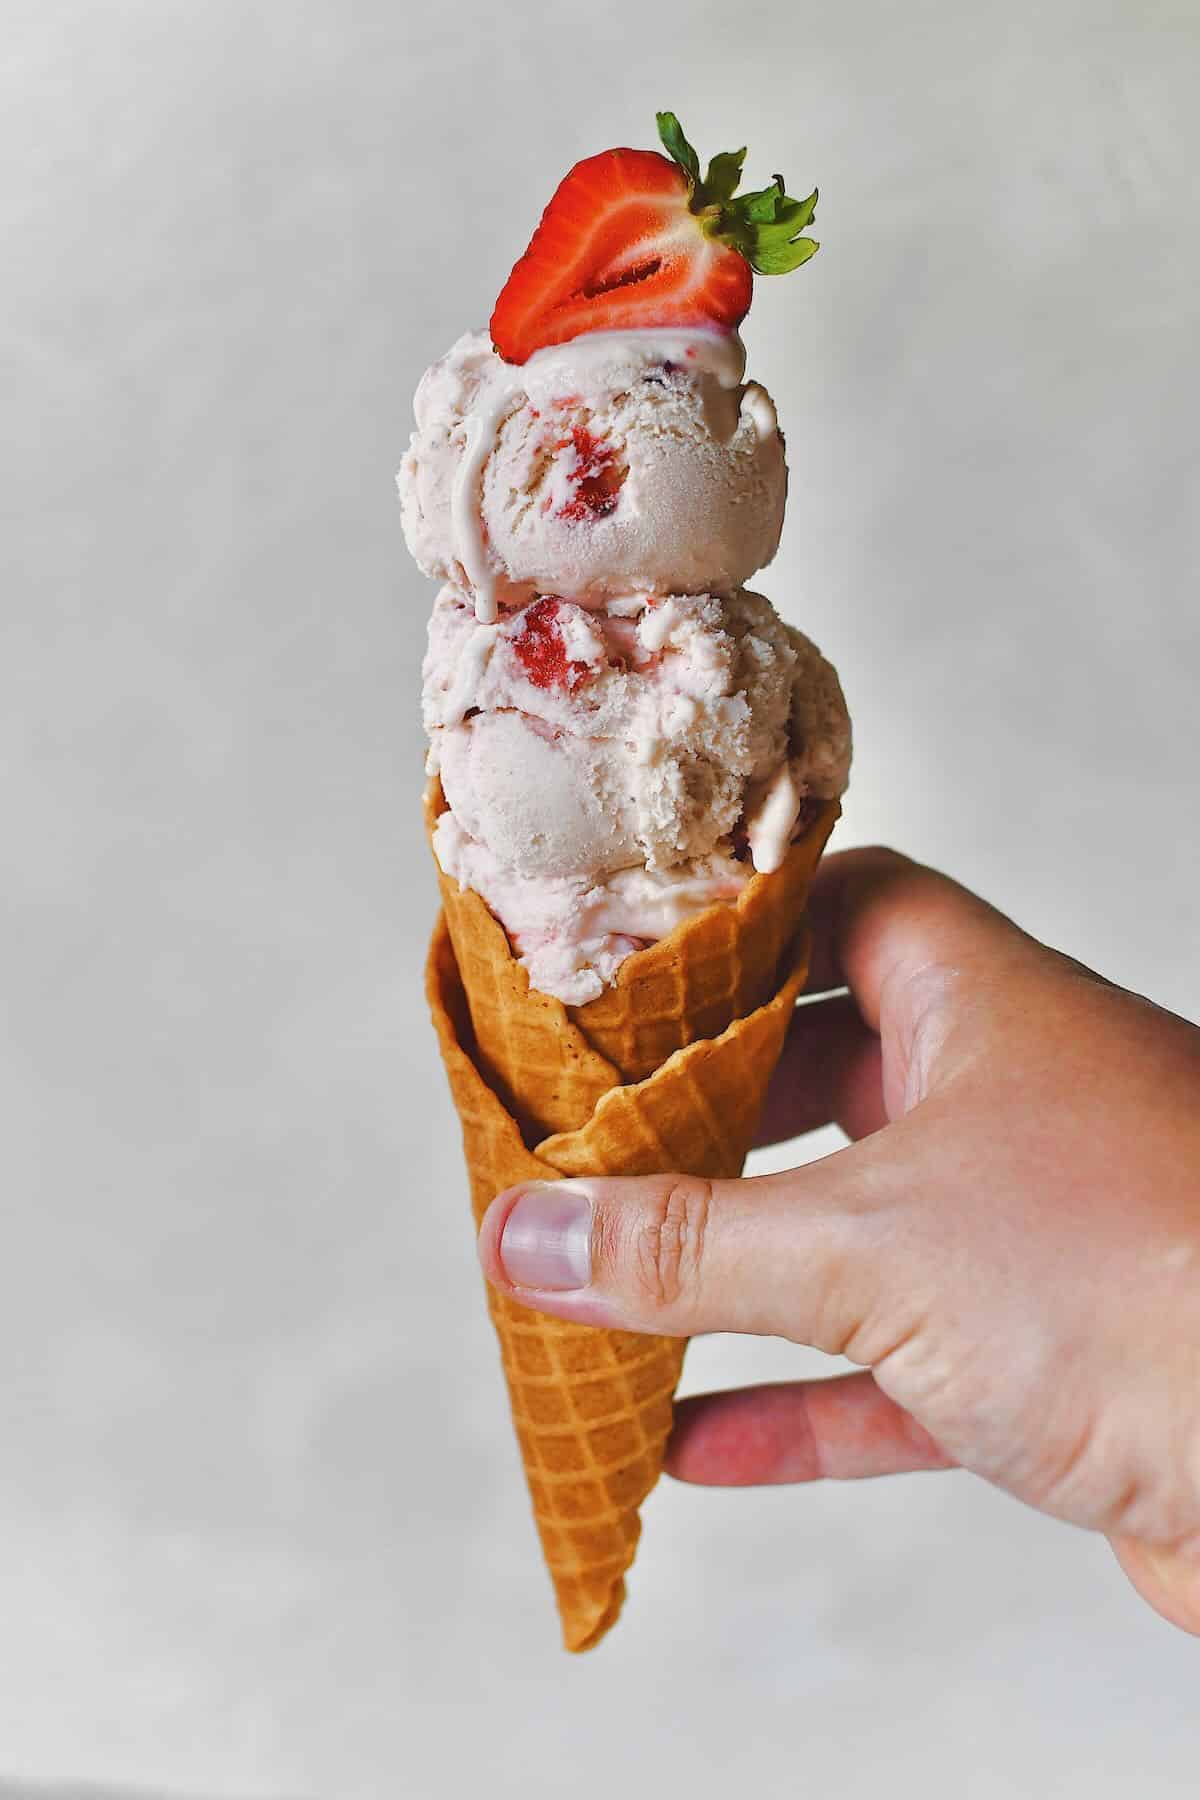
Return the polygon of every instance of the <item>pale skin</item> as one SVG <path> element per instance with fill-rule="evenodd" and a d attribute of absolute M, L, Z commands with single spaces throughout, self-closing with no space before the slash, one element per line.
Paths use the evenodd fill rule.
<path fill-rule="evenodd" d="M 584 1180 L 500 1194 L 483 1221 L 479 1254 L 488 1279 L 526 1304 L 564 1318 L 673 1335 L 726 1331 L 776 1335 L 850 1358 L 862 1374 L 698 1397 L 680 1404 L 666 1467 L 680 1480 L 729 1485 L 852 1478 L 959 1465 L 1059 1519 L 1106 1534 L 1134 1587 L 1168 1621 L 1200 1635 L 1200 1029 L 1036 942 L 995 910 L 942 875 L 882 849 L 828 856 L 812 892 L 814 1000 L 798 1009 L 767 1105 L 759 1141 L 780 1142 L 834 1120 L 853 1141 L 830 1156 L 778 1175 L 713 1183 L 689 1176 Z"/>

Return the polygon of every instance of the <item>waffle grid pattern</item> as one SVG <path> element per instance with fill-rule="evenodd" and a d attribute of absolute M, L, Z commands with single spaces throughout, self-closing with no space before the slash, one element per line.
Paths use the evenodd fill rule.
<path fill-rule="evenodd" d="M 468 999 L 478 1060 L 485 1075 L 517 1119 L 528 1144 L 545 1135 L 577 1129 L 590 1117 L 601 1095 L 618 1082 L 641 1083 L 679 1049 L 716 1036 L 766 1003 L 778 987 L 815 868 L 841 809 L 837 800 L 826 803 L 777 873 L 754 876 L 734 903 L 711 906 L 620 965 L 614 984 L 586 1006 L 570 1008 L 529 986 L 527 974 L 512 955 L 505 932 L 480 897 L 439 874 L 442 901 Z M 430 833 L 446 803 L 436 779 L 425 790 L 426 823 Z"/>
<path fill-rule="evenodd" d="M 530 988 L 527 973 L 513 956 L 504 929 L 477 894 L 460 888 L 438 869 L 443 908 L 470 1011 L 474 1054 L 485 1077 L 517 1120 L 526 1143 L 534 1143 L 549 1133 L 574 1130 L 590 1117 L 600 1096 L 622 1078 L 617 1068 L 593 1047 L 559 1000 Z M 432 781 L 425 792 L 426 825 L 430 833 L 445 804 L 439 782 Z"/>
<path fill-rule="evenodd" d="M 778 1059 L 792 1009 L 802 987 L 807 965 L 807 932 L 798 944 L 787 980 L 768 1003 L 715 1038 L 699 1040 L 676 1053 L 642 1083 L 612 1088 L 602 1097 L 587 1124 L 575 1132 L 551 1137 L 538 1146 L 538 1155 L 564 1174 L 611 1173 L 638 1175 L 674 1170 L 712 1177 L 738 1175 L 750 1147 L 770 1076 Z"/>
<path fill-rule="evenodd" d="M 552 1575 L 567 1648 L 579 1651 L 593 1646 L 617 1618 L 640 1529 L 638 1508 L 658 1478 L 685 1346 L 682 1340 L 605 1331 L 542 1317 L 489 1292 L 489 1305 L 501 1346 L 516 1428 L 544 1553 Z M 553 1135 L 530 1151 L 518 1123 L 473 1058 L 473 994 L 464 984 L 448 922 L 443 918 L 435 931 L 427 973 L 430 1002 L 462 1127 L 477 1225 L 496 1191 L 520 1181 L 586 1173 L 648 1173 L 674 1167 L 700 1174 L 735 1174 L 740 1170 L 805 970 L 801 957 L 772 1001 L 719 1036 L 679 1051 L 641 1085 L 610 1085 L 581 1128 Z M 514 963 L 504 935 L 482 906 L 483 918 L 510 965 Z M 488 959 L 476 944 L 468 968 Z"/>
<path fill-rule="evenodd" d="M 533 1142 L 550 1133 L 575 1129 L 589 1118 L 601 1096 L 620 1080 L 619 1071 L 588 1043 L 582 1032 L 570 1022 L 561 1003 L 528 987 L 526 971 L 513 959 L 504 930 L 474 892 L 461 892 L 442 877 L 444 909 L 469 1004 L 475 1048 L 480 1067 L 521 1126 L 526 1141 Z"/>
<path fill-rule="evenodd" d="M 584 1007 L 567 1009 L 590 1043 L 616 1066 L 625 1082 L 642 1082 L 678 1048 L 718 1035 L 765 1004 L 778 987 L 814 871 L 841 809 L 838 801 L 827 802 L 776 873 L 752 876 L 735 903 L 711 906 L 684 923 L 668 937 L 623 962 L 610 989 Z"/>
<path fill-rule="evenodd" d="M 587 1648 L 616 1616 L 640 1532 L 639 1507 L 659 1475 L 685 1348 L 685 1341 L 574 1328 L 546 1329 L 548 1322 L 497 1296 L 491 1302 L 492 1317 L 501 1343 L 515 1425 L 540 1538 L 564 1620 L 578 1621 L 575 1648 Z"/>

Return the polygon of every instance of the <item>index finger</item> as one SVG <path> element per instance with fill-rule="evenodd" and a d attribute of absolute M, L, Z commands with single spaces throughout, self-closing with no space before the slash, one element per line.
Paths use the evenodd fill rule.
<path fill-rule="evenodd" d="M 955 963 L 986 948 L 1030 942 L 1010 919 L 973 893 L 941 873 L 887 848 L 871 847 L 838 852 L 824 858 L 815 876 L 809 903 L 812 949 L 806 993 L 821 993 L 848 986 L 865 1023 L 878 1033 L 885 994 L 894 982 L 900 990 L 923 969 L 938 963 Z"/>

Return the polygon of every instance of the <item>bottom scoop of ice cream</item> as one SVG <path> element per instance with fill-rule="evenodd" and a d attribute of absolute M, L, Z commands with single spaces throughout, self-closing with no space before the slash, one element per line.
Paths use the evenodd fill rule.
<path fill-rule="evenodd" d="M 600 995 L 627 956 L 667 935 L 684 920 L 714 903 L 734 900 L 754 871 L 727 851 L 656 872 L 637 864 L 596 877 L 523 877 L 464 830 L 452 811 L 445 811 L 434 830 L 433 845 L 440 867 L 447 876 L 479 894 L 504 926 L 533 986 L 572 1005 L 584 1004 Z"/>
<path fill-rule="evenodd" d="M 624 956 L 711 902 L 732 899 L 753 873 L 779 866 L 809 802 L 834 797 L 845 787 L 850 751 L 849 722 L 836 674 L 816 649 L 758 594 L 622 597 L 594 611 L 554 595 L 484 626 L 456 588 L 446 588 L 435 606 L 424 672 L 424 718 L 449 809 L 439 824 L 434 846 L 444 873 L 479 892 L 508 931 L 534 985 L 573 1004 L 595 997 Z"/>

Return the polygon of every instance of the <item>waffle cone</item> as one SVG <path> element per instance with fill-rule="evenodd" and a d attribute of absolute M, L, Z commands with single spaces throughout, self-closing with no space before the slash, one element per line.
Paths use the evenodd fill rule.
<path fill-rule="evenodd" d="M 813 874 L 841 808 L 828 800 L 775 873 L 753 875 L 734 902 L 711 905 L 621 964 L 610 988 L 586 1005 L 571 1007 L 530 987 L 527 974 L 512 954 L 506 933 L 479 895 L 438 872 L 442 904 L 467 995 L 480 1068 L 518 1121 L 529 1144 L 548 1133 L 573 1130 L 590 1118 L 599 1098 L 617 1082 L 641 1082 L 681 1047 L 718 1034 L 765 1003 L 775 993 L 804 909 Z M 439 781 L 430 781 L 425 794 L 426 826 L 430 835 L 446 805 Z"/>
<path fill-rule="evenodd" d="M 478 896 L 441 877 L 443 905 L 426 966 L 428 997 L 462 1130 L 476 1226 L 498 1191 L 521 1182 L 591 1174 L 638 1175 L 676 1171 L 719 1178 L 740 1174 L 807 967 L 807 935 L 802 919 L 809 881 L 839 809 L 831 802 L 776 874 L 753 877 L 736 903 L 712 907 L 622 965 L 615 987 L 589 1006 L 570 1008 L 530 987 L 501 927 Z M 604 1330 L 534 1314 L 489 1287 L 488 1304 L 497 1333 L 531 1500 L 569 1651 L 591 1649 L 617 1619 L 640 1531 L 639 1508 L 660 1474 L 685 1345 L 680 1339 Z M 426 799 L 430 828 L 444 804 L 435 783 Z M 651 1046 L 667 1046 L 653 1063 Z"/>

